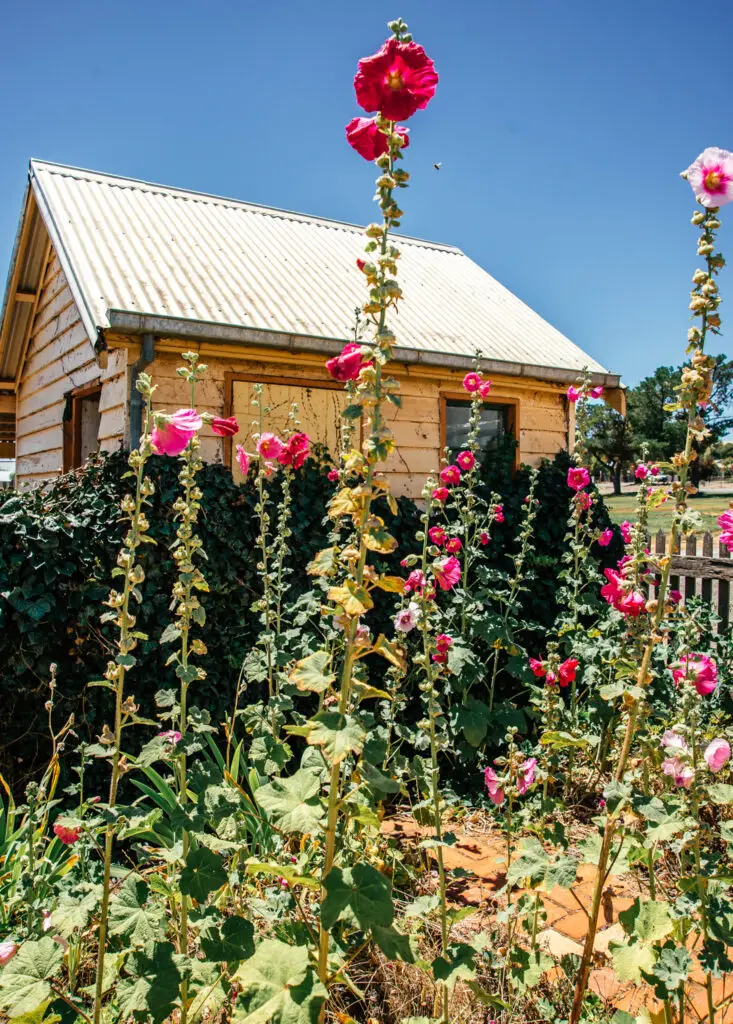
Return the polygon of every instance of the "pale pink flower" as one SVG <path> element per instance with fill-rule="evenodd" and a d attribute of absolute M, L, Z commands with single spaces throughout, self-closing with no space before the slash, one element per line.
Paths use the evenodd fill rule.
<path fill-rule="evenodd" d="M 698 653 L 692 653 L 688 655 L 683 655 L 680 659 L 680 668 L 673 670 L 673 677 L 677 686 L 686 679 L 693 682 L 699 695 L 707 695 L 713 692 L 717 685 L 718 675 L 716 662 L 709 655 Z"/>
<path fill-rule="evenodd" d="M 694 777 L 694 771 L 677 757 L 665 759 L 662 764 L 662 769 L 663 773 L 673 778 L 674 784 L 678 787 L 685 788 L 689 788 Z"/>
<path fill-rule="evenodd" d="M 517 781 L 517 788 L 520 795 L 526 793 L 530 786 L 534 782 L 537 759 L 532 757 L 525 760 L 519 768 L 519 773 Z"/>
<path fill-rule="evenodd" d="M 599 546 L 603 547 L 607 547 L 611 542 L 613 538 L 613 531 L 611 528 L 607 528 L 600 534 L 598 538 L 598 542 Z"/>
<path fill-rule="evenodd" d="M 575 491 L 579 491 L 590 483 L 590 475 L 586 467 L 577 467 L 571 466 L 568 470 L 567 481 L 567 485 Z"/>
<path fill-rule="evenodd" d="M 191 439 L 204 423 L 197 411 L 192 409 L 180 409 L 170 416 L 156 415 L 156 423 L 151 435 L 151 444 L 154 451 L 158 454 L 172 456 L 177 456 L 184 450 Z"/>
<path fill-rule="evenodd" d="M 478 373 L 470 372 L 463 378 L 463 388 L 470 393 L 476 392 L 481 387 L 482 381 L 481 377 Z"/>
<path fill-rule="evenodd" d="M 705 149 L 683 174 L 690 184 L 697 199 L 707 208 L 719 207 L 733 200 L 733 153 L 713 146 Z"/>
<path fill-rule="evenodd" d="M 687 744 L 684 738 L 673 730 L 667 729 L 663 735 L 660 742 L 663 748 L 670 748 L 680 750 L 687 750 Z"/>
<path fill-rule="evenodd" d="M 623 521 L 620 527 L 622 535 L 623 540 L 626 545 L 630 544 L 632 539 L 632 529 L 631 524 L 627 521 Z"/>
<path fill-rule="evenodd" d="M 441 589 L 448 591 L 459 582 L 461 574 L 460 562 L 453 556 L 437 560 L 433 565 L 433 571 L 435 578 Z"/>
<path fill-rule="evenodd" d="M 418 605 L 411 601 L 408 606 L 400 610 L 396 615 L 394 621 L 394 625 L 395 629 L 403 633 L 407 633 L 413 630 L 418 623 L 420 611 Z"/>
<path fill-rule="evenodd" d="M 733 509 L 729 509 L 719 516 L 718 523 L 721 531 L 719 539 L 721 543 L 725 544 L 729 549 L 733 550 Z"/>
<path fill-rule="evenodd" d="M 455 485 L 461 482 L 461 471 L 457 465 L 449 465 L 440 470 L 440 479 L 443 484 L 448 485 Z"/>
<path fill-rule="evenodd" d="M 182 739 L 182 735 L 178 730 L 166 730 L 158 733 L 158 737 L 162 739 L 166 742 L 174 746 Z"/>
<path fill-rule="evenodd" d="M 635 476 L 637 480 L 642 481 L 646 479 L 649 474 L 648 468 L 643 464 L 638 464 L 635 470 Z"/>
<path fill-rule="evenodd" d="M 0 943 L 0 966 L 4 966 L 6 964 L 15 956 L 18 951 L 18 946 L 13 940 L 5 940 Z"/>
<path fill-rule="evenodd" d="M 492 381 L 488 379 L 482 382 L 478 390 L 481 397 L 485 399 L 489 397 L 492 385 Z"/>
<path fill-rule="evenodd" d="M 256 449 L 259 455 L 268 460 L 278 459 L 285 452 L 285 446 L 281 440 L 274 434 L 270 432 L 263 432 L 258 438 L 256 445 Z"/>
<path fill-rule="evenodd" d="M 724 739 L 720 738 L 716 738 L 709 743 L 704 752 L 704 758 L 710 769 L 713 773 L 719 772 L 727 763 L 730 759 L 731 755 L 731 748 L 728 742 Z"/>
<path fill-rule="evenodd" d="M 492 767 L 488 766 L 484 769 L 484 777 L 489 796 L 491 800 L 496 806 L 500 806 L 504 802 L 505 796 L 503 789 L 500 787 L 497 774 Z"/>
<path fill-rule="evenodd" d="M 243 475 L 247 475 L 250 465 L 250 458 L 243 445 L 238 444 L 236 447 L 236 459 L 241 471 Z"/>
<path fill-rule="evenodd" d="M 456 462 L 460 469 L 467 472 L 473 469 L 476 460 L 472 452 L 468 450 L 466 450 L 459 453 L 456 458 Z"/>

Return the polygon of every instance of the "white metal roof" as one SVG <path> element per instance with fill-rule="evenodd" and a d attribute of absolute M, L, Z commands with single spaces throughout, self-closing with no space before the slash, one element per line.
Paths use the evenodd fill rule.
<path fill-rule="evenodd" d="M 363 279 L 354 262 L 363 253 L 364 231 L 358 226 L 66 166 L 32 160 L 31 185 L 91 337 L 110 326 L 110 310 L 276 332 L 308 338 L 345 339 L 351 335 L 355 309 L 364 299 Z M 400 280 L 405 298 L 392 324 L 400 347 L 466 359 L 479 348 L 487 360 L 576 371 L 586 367 L 599 374 L 607 371 L 457 248 L 400 236 Z"/>

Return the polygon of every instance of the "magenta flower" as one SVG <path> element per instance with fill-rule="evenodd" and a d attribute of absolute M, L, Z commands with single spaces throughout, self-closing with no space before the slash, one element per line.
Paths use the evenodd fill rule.
<path fill-rule="evenodd" d="M 357 103 L 368 112 L 378 111 L 389 121 L 407 120 L 419 109 L 425 109 L 434 94 L 439 79 L 432 60 L 427 55 L 423 47 L 413 41 L 405 42 L 392 37 L 387 40 L 375 54 L 360 59 L 354 81 Z"/>
<path fill-rule="evenodd" d="M 284 449 L 277 457 L 277 461 L 284 466 L 291 466 L 295 469 L 301 468 L 310 454 L 310 439 L 307 434 L 300 432 L 295 432 L 290 437 L 284 447 Z"/>
<path fill-rule="evenodd" d="M 441 486 L 432 490 L 432 495 L 433 499 L 439 502 L 445 502 L 449 496 L 449 492 L 447 488 L 443 486 Z"/>
<path fill-rule="evenodd" d="M 463 387 L 467 392 L 472 393 L 477 391 L 480 389 L 482 382 L 481 376 L 475 372 L 470 372 L 463 378 Z"/>
<path fill-rule="evenodd" d="M 632 529 L 631 524 L 627 521 L 623 521 L 620 527 L 622 535 L 623 540 L 626 545 L 630 544 L 632 539 Z"/>
<path fill-rule="evenodd" d="M 18 951 L 18 946 L 13 940 L 5 940 L 0 943 L 0 966 L 4 966 L 6 964 L 15 956 Z"/>
<path fill-rule="evenodd" d="M 456 458 L 456 462 L 460 469 L 466 472 L 470 471 L 475 466 L 475 457 L 471 451 L 467 450 L 460 452 Z"/>
<path fill-rule="evenodd" d="M 696 653 L 680 657 L 680 668 L 673 670 L 673 677 L 676 685 L 688 678 L 694 685 L 699 695 L 708 695 L 715 690 L 718 680 L 717 666 L 715 661 L 706 654 Z"/>
<path fill-rule="evenodd" d="M 407 633 L 413 630 L 418 623 L 420 611 L 418 605 L 411 601 L 408 606 L 400 610 L 396 615 L 394 621 L 394 625 L 395 629 L 403 633 Z"/>
<path fill-rule="evenodd" d="M 339 355 L 327 361 L 325 365 L 328 372 L 333 379 L 343 382 L 357 379 L 363 367 L 373 365 L 372 362 L 363 363 L 362 359 L 361 346 L 355 343 L 348 343 Z"/>
<path fill-rule="evenodd" d="M 377 126 L 376 118 L 354 117 L 345 128 L 347 140 L 357 153 L 367 160 L 372 161 L 388 151 L 388 135 Z M 409 129 L 402 126 L 395 126 L 395 133 L 402 138 L 402 149 L 406 149 L 409 144 Z"/>
<path fill-rule="evenodd" d="M 478 390 L 480 395 L 484 399 L 488 399 L 492 385 L 492 381 L 489 379 L 482 381 L 482 382 Z"/>
<path fill-rule="evenodd" d="M 607 547 L 611 542 L 613 538 L 613 531 L 611 528 L 607 528 L 600 534 L 598 538 L 598 542 L 599 546 L 603 547 Z"/>
<path fill-rule="evenodd" d="M 236 445 L 236 459 L 243 475 L 247 475 L 250 465 L 250 457 L 242 445 Z"/>
<path fill-rule="evenodd" d="M 537 762 L 536 758 L 527 758 L 519 768 L 519 773 L 517 781 L 517 788 L 520 795 L 526 793 L 530 786 L 534 781 Z"/>
<path fill-rule="evenodd" d="M 593 500 L 590 494 L 585 491 L 578 491 L 575 499 L 582 510 L 587 510 L 593 505 Z"/>
<path fill-rule="evenodd" d="M 482 531 L 479 536 L 479 541 L 482 546 L 486 546 L 490 541 L 490 537 L 487 531 Z"/>
<path fill-rule="evenodd" d="M 420 593 L 424 587 L 426 582 L 425 574 L 420 569 L 414 569 L 408 576 L 404 585 L 404 592 L 409 593 L 413 591 Z"/>
<path fill-rule="evenodd" d="M 604 389 L 602 386 L 596 386 L 591 388 L 589 392 L 590 397 L 594 399 L 599 399 L 602 397 Z"/>
<path fill-rule="evenodd" d="M 558 678 L 561 687 L 566 687 L 576 679 L 579 662 L 577 659 L 570 657 L 558 666 Z"/>
<path fill-rule="evenodd" d="M 649 469 L 643 464 L 638 464 L 635 470 L 635 476 L 637 480 L 642 481 L 646 479 L 649 474 Z"/>
<path fill-rule="evenodd" d="M 450 554 L 457 554 L 462 548 L 462 543 L 460 539 L 456 537 L 449 539 L 446 543 L 445 547 L 447 552 Z"/>
<path fill-rule="evenodd" d="M 440 479 L 443 484 L 448 485 L 455 485 L 460 483 L 461 477 L 461 471 L 457 465 L 449 465 L 440 470 Z"/>
<path fill-rule="evenodd" d="M 435 645 L 437 650 L 441 653 L 446 653 L 453 643 L 453 638 L 446 634 L 442 633 L 435 636 Z"/>
<path fill-rule="evenodd" d="M 177 745 L 181 741 L 182 735 L 178 730 L 166 730 L 158 733 L 158 737 L 162 739 L 173 746 Z"/>
<path fill-rule="evenodd" d="M 504 513 L 502 505 L 497 505 L 495 509 L 495 513 L 494 518 L 497 523 L 504 523 L 505 519 Z"/>
<path fill-rule="evenodd" d="M 603 571 L 608 582 L 600 589 L 601 596 L 618 611 L 630 617 L 638 617 L 644 609 L 646 604 L 645 598 L 638 592 L 631 590 L 627 590 L 627 584 L 622 574 L 615 570 L 608 568 Z"/>
<path fill-rule="evenodd" d="M 651 466 L 650 470 L 650 474 L 654 477 L 658 476 L 660 472 L 660 467 L 655 464 Z"/>
<path fill-rule="evenodd" d="M 529 658 L 529 667 L 535 677 L 540 678 L 546 674 L 546 669 L 542 660 L 534 658 Z"/>
<path fill-rule="evenodd" d="M 710 769 L 713 773 L 719 772 L 727 763 L 730 759 L 731 755 L 731 748 L 728 742 L 724 739 L 720 738 L 716 738 L 707 746 L 704 752 L 704 758 Z"/>
<path fill-rule="evenodd" d="M 446 537 L 446 533 L 441 527 L 435 526 L 428 529 L 428 535 L 431 542 L 439 546 L 445 545 Z"/>
<path fill-rule="evenodd" d="M 725 544 L 729 549 L 733 549 L 733 509 L 729 509 L 719 516 L 718 520 L 718 524 L 721 530 L 719 539 L 721 543 Z"/>
<path fill-rule="evenodd" d="M 201 429 L 203 420 L 195 409 L 179 409 L 171 416 L 156 415 L 156 424 L 151 435 L 151 442 L 153 450 L 158 454 L 172 456 L 180 455 L 196 432 Z"/>
<path fill-rule="evenodd" d="M 459 582 L 461 574 L 460 562 L 453 556 L 437 560 L 433 565 L 433 571 L 435 578 L 441 589 L 448 591 Z"/>
<path fill-rule="evenodd" d="M 675 604 L 679 604 L 682 600 L 682 595 L 680 591 L 675 589 L 670 591 L 669 595 L 669 599 Z"/>
<path fill-rule="evenodd" d="M 683 174 L 690 184 L 697 199 L 707 208 L 719 207 L 733 200 L 733 154 L 725 150 L 714 147 L 710 147 L 705 149 Z"/>
<path fill-rule="evenodd" d="M 57 822 L 53 827 L 53 831 L 57 838 L 65 845 L 73 845 L 79 840 L 81 833 L 81 828 L 77 827 L 69 827 Z"/>
<path fill-rule="evenodd" d="M 230 437 L 239 432 L 239 424 L 234 416 L 226 418 L 218 417 L 214 417 L 211 423 L 212 431 L 217 435 L 223 437 Z"/>
<path fill-rule="evenodd" d="M 566 396 L 569 402 L 574 403 L 578 401 L 582 394 L 581 390 L 571 384 L 567 389 Z"/>
<path fill-rule="evenodd" d="M 673 778 L 675 786 L 682 788 L 689 788 L 694 777 L 694 771 L 688 766 L 677 756 L 673 758 L 665 759 L 662 764 L 662 770 L 664 774 Z"/>
<path fill-rule="evenodd" d="M 339 473 L 337 469 L 332 469 L 328 472 L 327 477 L 330 482 L 334 482 L 338 481 L 339 477 Z"/>
<path fill-rule="evenodd" d="M 568 469 L 567 482 L 568 486 L 574 490 L 579 491 L 590 483 L 590 475 L 586 467 L 571 467 Z"/>
<path fill-rule="evenodd" d="M 258 438 L 256 445 L 256 451 L 263 459 L 270 460 L 278 459 L 285 451 L 285 446 L 281 440 L 274 434 L 270 432 L 263 432 Z"/>
<path fill-rule="evenodd" d="M 505 796 L 503 789 L 500 787 L 497 774 L 492 767 L 488 766 L 484 769 L 484 777 L 489 796 L 491 800 L 496 806 L 500 806 L 504 802 Z"/>
<path fill-rule="evenodd" d="M 645 610 L 646 604 L 646 600 L 644 596 L 636 591 L 629 591 L 622 597 L 617 602 L 614 606 L 618 611 L 631 618 L 638 617 Z"/>

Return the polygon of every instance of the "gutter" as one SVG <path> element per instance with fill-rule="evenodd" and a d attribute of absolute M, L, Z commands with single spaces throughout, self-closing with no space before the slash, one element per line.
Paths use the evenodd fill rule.
<path fill-rule="evenodd" d="M 130 427 L 130 450 L 136 449 L 139 445 L 142 429 L 143 396 L 137 389 L 136 385 L 140 374 L 153 362 L 155 338 L 152 333 L 144 333 L 141 339 L 140 357 L 132 365 L 132 370 L 130 378 L 129 419 Z"/>
<path fill-rule="evenodd" d="M 225 344 L 238 344 L 244 346 L 262 346 L 299 353 L 307 352 L 328 355 L 338 355 L 347 340 L 294 335 L 272 330 L 113 309 L 107 309 L 109 330 L 125 334 L 174 338 Z M 562 368 L 481 358 L 482 371 L 565 384 L 576 382 L 580 368 Z M 473 369 L 474 357 L 396 347 L 394 360 L 407 365 L 420 365 L 464 371 Z M 590 374 L 592 384 L 614 389 L 621 385 L 620 375 L 598 371 Z"/>

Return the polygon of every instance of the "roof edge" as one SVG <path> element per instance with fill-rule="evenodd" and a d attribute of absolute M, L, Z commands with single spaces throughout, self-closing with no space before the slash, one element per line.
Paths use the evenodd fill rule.
<path fill-rule="evenodd" d="M 226 344 L 240 344 L 244 347 L 262 345 L 294 352 L 307 352 L 330 355 L 339 354 L 346 339 L 294 335 L 262 328 L 257 328 L 114 309 L 110 308 L 106 311 L 110 329 L 119 333 L 136 335 L 151 334 L 160 337 L 170 337 Z M 575 382 L 580 371 L 575 368 L 554 367 L 481 358 L 482 369 L 488 372 L 535 379 L 562 384 Z M 471 357 L 397 347 L 395 351 L 395 360 L 408 365 L 419 365 L 458 370 L 471 370 L 475 360 Z M 590 374 L 592 384 L 617 389 L 621 384 L 620 375 L 595 371 Z"/>

